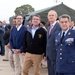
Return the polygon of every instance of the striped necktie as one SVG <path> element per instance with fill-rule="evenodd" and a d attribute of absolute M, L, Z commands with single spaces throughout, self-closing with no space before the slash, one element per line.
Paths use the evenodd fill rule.
<path fill-rule="evenodd" d="M 52 30 L 52 27 L 53 25 L 50 26 L 49 34 L 49 36 Z"/>

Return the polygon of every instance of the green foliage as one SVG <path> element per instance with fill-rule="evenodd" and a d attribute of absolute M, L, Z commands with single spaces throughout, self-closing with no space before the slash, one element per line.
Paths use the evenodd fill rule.
<path fill-rule="evenodd" d="M 22 15 L 27 14 L 34 11 L 34 9 L 31 5 L 27 4 L 25 5 L 20 6 L 22 7 L 17 7 L 14 12 L 15 12 L 15 15 L 22 14 Z"/>

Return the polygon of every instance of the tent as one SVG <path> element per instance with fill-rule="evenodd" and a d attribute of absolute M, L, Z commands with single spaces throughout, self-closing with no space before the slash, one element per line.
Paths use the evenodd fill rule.
<path fill-rule="evenodd" d="M 66 14 L 70 15 L 73 21 L 75 22 L 75 10 L 74 10 L 71 8 L 62 3 L 61 4 L 53 6 L 54 7 L 49 7 L 41 10 L 35 11 L 26 15 L 28 15 L 26 18 L 26 20 L 29 20 L 30 19 L 32 15 L 36 15 L 36 14 L 40 15 L 42 20 L 45 22 L 47 22 L 47 15 L 50 10 L 55 10 L 57 12 L 58 16 L 63 15 L 61 14 Z"/>

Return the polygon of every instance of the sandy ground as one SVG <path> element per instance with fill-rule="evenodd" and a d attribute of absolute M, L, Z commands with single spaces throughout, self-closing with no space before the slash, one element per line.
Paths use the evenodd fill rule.
<path fill-rule="evenodd" d="M 14 75 L 14 72 L 10 66 L 9 61 L 2 61 L 3 58 L 4 60 L 4 56 L 0 56 L 0 75 Z M 41 75 L 48 75 L 47 68 L 45 68 L 41 67 Z M 30 70 L 29 75 L 33 75 L 33 66 Z"/>

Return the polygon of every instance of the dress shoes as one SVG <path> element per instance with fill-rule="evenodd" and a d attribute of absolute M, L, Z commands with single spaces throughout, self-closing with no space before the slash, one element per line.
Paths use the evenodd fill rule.
<path fill-rule="evenodd" d="M 7 59 L 3 59 L 3 61 L 10 61 Z"/>

